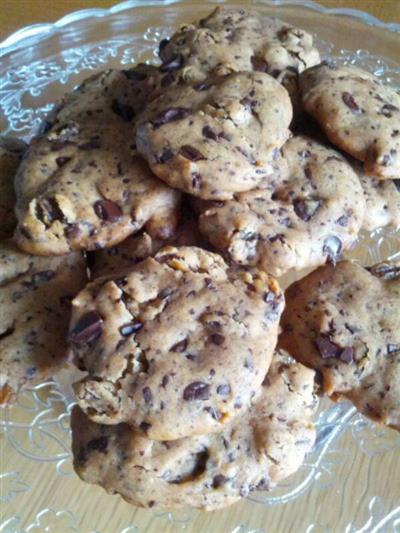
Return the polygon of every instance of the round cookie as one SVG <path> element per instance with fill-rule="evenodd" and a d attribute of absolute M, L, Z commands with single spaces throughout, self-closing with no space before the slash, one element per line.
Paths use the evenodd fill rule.
<path fill-rule="evenodd" d="M 271 162 L 277 151 L 289 136 L 288 127 L 292 117 L 292 109 L 289 97 L 285 89 L 268 74 L 257 72 L 242 72 L 192 85 L 181 85 L 170 88 L 149 104 L 144 113 L 139 117 L 136 141 L 138 150 L 146 159 L 155 174 L 170 185 L 198 197 L 206 199 L 229 199 L 235 192 L 249 190 L 257 186 L 272 170 Z"/>
<path fill-rule="evenodd" d="M 276 352 L 267 376 L 248 411 L 217 433 L 163 442 L 152 441 L 133 428 L 125 424 L 110 426 L 95 424 L 76 406 L 72 413 L 72 444 L 75 470 L 83 481 L 100 485 L 111 494 L 118 493 L 130 503 L 141 507 L 170 508 L 191 507 L 210 510 L 221 508 L 231 504 L 255 490 L 269 490 L 300 467 L 306 454 L 312 449 L 315 439 L 315 431 L 311 419 L 318 403 L 314 391 L 314 373 L 292 359 L 283 352 Z"/>
<path fill-rule="evenodd" d="M 289 79 L 296 78 L 298 73 L 320 62 L 318 50 L 314 47 L 312 35 L 275 18 L 265 16 L 262 12 L 250 9 L 218 7 L 207 17 L 196 23 L 182 26 L 169 40 L 162 41 L 159 52 L 162 62 L 162 69 L 181 72 L 182 77 L 188 81 L 202 81 L 210 75 L 224 75 L 237 71 L 265 71 L 284 83 Z"/>
<path fill-rule="evenodd" d="M 366 175 L 361 171 L 359 171 L 359 177 L 363 190 L 366 203 L 366 208 L 362 228 L 368 231 L 373 231 L 380 227 L 389 226 L 396 226 L 400 225 L 400 180 L 382 180 Z"/>
<path fill-rule="evenodd" d="M 323 129 L 331 142 L 354 157 L 364 162 L 364 167 L 367 174 L 383 179 L 388 178 L 394 179 L 400 177 L 400 95 L 395 89 L 383 84 L 381 80 L 369 73 L 355 67 L 335 66 L 324 63 L 302 73 L 299 80 L 304 109 L 313 116 Z"/>
<path fill-rule="evenodd" d="M 152 238 L 147 232 L 141 232 L 131 236 L 121 243 L 111 248 L 96 251 L 88 253 L 88 262 L 92 279 L 102 276 L 112 276 L 117 273 L 127 269 L 138 262 L 150 256 L 154 256 L 165 244 L 177 246 L 198 246 L 202 248 L 206 247 L 199 233 L 196 222 L 193 217 L 187 218 L 183 214 L 183 220 L 180 220 L 174 236 L 167 243 L 159 239 Z"/>
<path fill-rule="evenodd" d="M 328 259 L 334 260 L 344 250 L 350 248 L 355 241 L 364 216 L 365 204 L 359 180 L 352 168 L 338 152 L 304 136 L 295 136 L 282 147 L 282 157 L 278 162 L 278 169 L 267 188 L 236 194 L 234 200 L 212 205 L 204 205 L 199 220 L 199 228 L 215 247 L 225 252 L 234 261 L 240 264 L 258 266 L 275 276 L 280 276 L 292 269 L 298 270 L 322 264 Z"/>
<path fill-rule="evenodd" d="M 16 202 L 14 187 L 14 178 L 23 154 L 26 149 L 26 144 L 21 140 L 9 137 L 0 136 L 0 241 L 11 237 L 17 223 L 14 211 L 14 206 Z"/>
<path fill-rule="evenodd" d="M 219 431 L 235 416 L 243 412 L 260 386 L 268 369 L 276 342 L 279 318 L 283 308 L 283 296 L 276 281 L 259 270 L 230 269 L 220 256 L 194 247 L 165 247 L 153 258 L 147 258 L 113 280 L 102 278 L 91 284 L 75 298 L 69 337 L 73 344 L 77 367 L 88 372 L 88 377 L 74 385 L 80 407 L 96 422 L 110 424 L 126 422 L 141 429 L 153 440 L 172 440 L 190 435 Z"/>
<path fill-rule="evenodd" d="M 280 345 L 291 351 L 294 357 L 303 363 L 321 372 L 324 391 L 333 399 L 348 398 L 366 416 L 400 431 L 400 264 L 382 263 L 367 269 L 348 261 L 342 261 L 335 267 L 327 265 L 318 269 L 294 284 L 286 292 L 287 307 L 282 318 L 283 333 L 280 338 Z"/>
<path fill-rule="evenodd" d="M 28 252 L 40 255 L 61 255 L 73 250 L 90 250 L 112 246 L 149 223 L 153 235 L 168 238 L 173 233 L 176 222 L 176 214 L 180 201 L 180 193 L 169 188 L 152 174 L 146 162 L 136 154 L 134 142 L 134 118 L 143 105 L 147 78 L 138 80 L 128 72 L 111 70 L 93 76 L 74 92 L 67 96 L 51 116 L 44 133 L 33 141 L 18 172 L 16 180 L 18 225 L 16 236 L 19 246 Z"/>
<path fill-rule="evenodd" d="M 76 253 L 63 257 L 44 258 L 31 256 L 19 251 L 12 242 L 2 242 L 0 246 L 0 403 L 8 403 L 14 401 L 17 393 L 21 388 L 33 385 L 51 376 L 63 367 L 68 357 L 69 349 L 66 340 L 70 315 L 71 300 L 76 293 L 83 288 L 86 282 L 85 263 L 81 254 Z"/>

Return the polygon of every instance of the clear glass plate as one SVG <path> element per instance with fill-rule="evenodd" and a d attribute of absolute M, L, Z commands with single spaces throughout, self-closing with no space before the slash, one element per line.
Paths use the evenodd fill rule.
<path fill-rule="evenodd" d="M 321 404 L 318 419 L 318 439 L 315 449 L 299 472 L 272 493 L 258 493 L 226 510 L 209 513 L 190 511 L 163 513 L 131 507 L 116 496 L 109 496 L 100 488 L 84 484 L 73 474 L 69 446 L 69 414 L 73 401 L 70 387 L 73 371 L 68 369 L 55 381 L 49 381 L 21 394 L 16 405 L 2 410 L 1 428 L 4 436 L 1 442 L 0 490 L 0 533 L 45 532 L 123 533 L 173 531 L 256 533 L 263 531 L 286 532 L 400 532 L 400 434 L 375 425 L 357 414 L 352 406 L 345 402 L 334 406 L 325 399 Z M 156 42 L 169 35 L 181 22 L 199 18 L 211 10 L 212 2 L 141 2 L 127 1 L 108 10 L 94 9 L 70 14 L 54 24 L 34 25 L 17 32 L 0 44 L 0 128 L 3 133 L 21 136 L 28 140 L 36 130 L 42 118 L 56 100 L 94 71 L 110 67 L 126 66 L 141 61 L 156 61 Z M 353 63 L 377 74 L 396 87 L 400 87 L 400 24 L 386 24 L 363 12 L 349 9 L 326 9 L 311 1 L 266 0 L 251 3 L 263 13 L 277 16 L 312 32 L 324 57 L 333 56 L 338 62 Z M 392 229 L 361 236 L 350 256 L 368 265 L 390 257 L 400 257 L 400 231 Z"/>

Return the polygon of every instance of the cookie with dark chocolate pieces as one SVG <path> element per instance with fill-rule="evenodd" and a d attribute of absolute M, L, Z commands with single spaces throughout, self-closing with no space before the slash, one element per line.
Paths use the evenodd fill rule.
<path fill-rule="evenodd" d="M 325 132 L 331 142 L 354 157 L 364 162 L 364 168 L 367 174 L 382 179 L 397 179 L 400 175 L 400 95 L 395 89 L 385 84 L 372 74 L 352 66 L 335 66 L 325 63 L 307 70 L 300 75 L 299 83 L 305 110 L 313 116 Z"/>
<path fill-rule="evenodd" d="M 277 168 L 274 175 L 262 183 L 265 188 L 238 194 L 230 201 L 203 205 L 199 221 L 200 230 L 216 248 L 221 250 L 239 264 L 257 266 L 276 276 L 280 276 L 290 270 L 297 270 L 322 264 L 327 260 L 336 261 L 342 251 L 350 248 L 356 240 L 365 213 L 365 202 L 359 180 L 352 168 L 338 152 L 306 137 L 298 135 L 292 138 L 282 148 L 282 157 L 277 159 Z"/>
<path fill-rule="evenodd" d="M 275 353 L 266 378 L 253 399 L 251 407 L 240 417 L 224 426 L 221 432 L 161 442 L 152 441 L 142 433 L 126 424 L 112 426 L 93 423 L 76 405 L 72 413 L 72 445 L 75 470 L 84 481 L 102 486 L 109 493 L 119 493 L 127 502 L 141 507 L 172 508 L 190 507 L 211 510 L 227 506 L 257 490 L 270 490 L 300 467 L 306 454 L 312 449 L 315 439 L 315 430 L 311 420 L 318 404 L 314 391 L 314 372 L 299 364 L 280 350 Z"/>
<path fill-rule="evenodd" d="M 224 75 L 239 71 L 256 71 L 268 73 L 286 86 L 290 92 L 297 90 L 296 83 L 298 74 L 307 68 L 320 63 L 320 56 L 313 43 L 313 38 L 311 34 L 273 17 L 267 17 L 262 12 L 249 9 L 226 7 L 217 7 L 209 16 L 192 24 L 183 25 L 170 39 L 162 42 L 159 53 L 165 70 L 177 73 L 187 81 L 202 82 L 211 75 Z"/>
<path fill-rule="evenodd" d="M 69 338 L 73 346 L 77 367 L 88 372 L 88 377 L 74 385 L 79 405 L 94 422 L 110 424 L 129 422 L 155 440 L 170 440 L 186 436 L 218 431 L 246 409 L 259 388 L 268 369 L 276 342 L 279 318 L 283 308 L 283 296 L 276 281 L 260 270 L 230 268 L 219 255 L 194 247 L 165 247 L 152 258 L 147 258 L 112 278 L 101 278 L 88 286 L 74 300 Z"/>
<path fill-rule="evenodd" d="M 236 192 L 249 190 L 256 187 L 265 177 L 271 174 L 274 155 L 290 135 L 288 127 L 292 117 L 292 107 L 286 90 L 269 75 L 261 72 L 242 72 L 210 80 L 205 84 L 180 85 L 167 90 L 147 106 L 143 114 L 139 117 L 136 142 L 138 150 L 145 158 L 156 175 L 171 186 L 204 199 L 229 199 Z"/>
<path fill-rule="evenodd" d="M 52 376 L 65 365 L 70 351 L 66 339 L 68 329 L 72 299 L 78 291 L 82 289 L 86 282 L 86 267 L 82 254 L 74 253 L 64 257 L 36 257 L 20 252 L 12 242 L 3 242 L 0 246 L 0 403 L 10 403 L 14 401 L 19 390 L 37 383 Z"/>
<path fill-rule="evenodd" d="M 322 373 L 323 389 L 332 399 L 348 398 L 366 416 L 400 431 L 400 265 L 395 263 L 382 263 L 367 269 L 347 260 L 334 265 L 325 265 L 294 284 L 286 292 L 287 305 L 282 318 L 283 331 L 280 337 L 280 346 L 288 350 L 297 360 Z"/>
<path fill-rule="evenodd" d="M 72 93 L 66 96 L 61 104 L 53 112 L 44 132 L 32 142 L 17 175 L 16 182 L 18 226 L 16 236 L 19 246 L 28 252 L 43 255 L 61 255 L 73 250 L 90 250 L 113 246 L 148 224 L 158 232 L 162 227 L 165 235 L 172 235 L 176 224 L 176 214 L 180 200 L 180 193 L 171 189 L 155 177 L 144 160 L 137 155 L 135 148 L 135 118 L 142 109 L 154 83 L 148 80 L 157 76 L 146 72 L 158 72 L 154 66 L 127 71 L 108 70 L 91 77 Z"/>

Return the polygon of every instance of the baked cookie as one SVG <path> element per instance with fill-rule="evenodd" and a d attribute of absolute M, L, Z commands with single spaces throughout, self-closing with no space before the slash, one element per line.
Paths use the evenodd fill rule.
<path fill-rule="evenodd" d="M 205 204 L 199 219 L 199 228 L 214 246 L 228 254 L 231 259 L 240 264 L 258 266 L 273 275 L 280 276 L 292 269 L 298 270 L 322 264 L 328 259 L 335 260 L 343 250 L 350 248 L 355 241 L 364 216 L 365 202 L 357 175 L 339 153 L 307 137 L 295 136 L 282 147 L 283 158 L 279 160 L 278 170 L 267 188 L 236 194 L 234 200 L 223 203 Z"/>
<path fill-rule="evenodd" d="M 140 261 L 150 256 L 154 256 L 167 243 L 160 239 L 152 238 L 147 232 L 141 232 L 127 238 L 125 241 L 113 247 L 88 253 L 88 262 L 92 279 L 102 276 L 112 276 L 117 273 L 128 269 Z M 168 241 L 168 245 L 181 246 L 197 246 L 205 248 L 206 246 L 201 237 L 194 219 L 185 219 L 179 223 L 175 234 L 172 239 Z"/>
<path fill-rule="evenodd" d="M 299 80 L 304 109 L 313 116 L 323 129 L 331 142 L 354 157 L 364 162 L 364 167 L 367 174 L 381 178 L 398 178 L 400 174 L 400 94 L 371 74 L 355 67 L 335 66 L 325 63 L 307 70 L 301 75 Z"/>
<path fill-rule="evenodd" d="M 366 208 L 362 228 L 368 231 L 373 231 L 380 227 L 389 226 L 395 226 L 400 225 L 400 179 L 396 180 L 382 180 L 366 175 L 360 170 L 359 177 L 363 190 L 366 203 Z"/>
<path fill-rule="evenodd" d="M 348 261 L 337 263 L 336 269 L 331 264 L 321 267 L 293 285 L 286 292 L 287 307 L 282 319 L 283 332 L 280 338 L 280 345 L 291 351 L 294 357 L 305 364 L 320 371 L 323 379 L 323 390 L 333 399 L 348 398 L 366 416 L 400 430 L 400 264 L 382 263 L 367 269 Z"/>
<path fill-rule="evenodd" d="M 33 141 L 18 172 L 16 180 L 18 225 L 16 236 L 19 246 L 28 252 L 40 255 L 61 255 L 73 250 L 90 250 L 112 246 L 149 223 L 156 236 L 170 237 L 174 230 L 178 206 L 180 202 L 180 193 L 169 188 L 155 177 L 144 160 L 136 155 L 134 141 L 134 121 L 139 103 L 143 106 L 143 94 L 145 81 L 127 75 L 125 71 L 110 70 L 96 75 L 88 80 L 79 88 L 65 98 L 47 125 L 47 131 Z"/>
<path fill-rule="evenodd" d="M 283 296 L 276 281 L 259 270 L 230 269 L 220 256 L 195 247 L 165 247 L 153 258 L 145 259 L 114 280 L 101 278 L 87 287 L 73 300 L 73 313 L 69 337 L 73 345 L 77 366 L 88 373 L 88 377 L 74 385 L 79 405 L 94 422 L 110 424 L 126 422 L 139 428 L 154 440 L 171 440 L 190 435 L 219 431 L 235 416 L 243 412 L 260 386 L 268 369 L 276 342 L 279 318 L 283 308 Z"/>
<path fill-rule="evenodd" d="M 21 140 L 9 137 L 0 136 L 0 241 L 11 237 L 17 222 L 14 212 L 14 206 L 16 202 L 14 187 L 14 181 L 15 175 L 23 154 L 26 149 L 26 144 Z"/>
<path fill-rule="evenodd" d="M 268 74 L 257 72 L 243 72 L 211 80 L 205 83 L 172 87 L 148 105 L 144 113 L 139 117 L 136 142 L 138 151 L 146 158 L 155 174 L 170 185 L 198 197 L 206 199 L 228 199 L 236 192 L 253 189 L 271 172 L 271 162 L 277 151 L 289 136 L 288 127 L 292 117 L 292 107 L 286 90 Z"/>
<path fill-rule="evenodd" d="M 100 485 L 110 493 L 118 493 L 130 503 L 142 507 L 167 508 L 191 507 L 210 510 L 221 508 L 231 504 L 255 490 L 269 490 L 300 467 L 306 454 L 312 449 L 315 439 L 315 432 L 311 419 L 318 403 L 314 391 L 314 373 L 281 352 L 274 355 L 270 369 L 262 387 L 254 398 L 251 408 L 239 418 L 230 423 L 219 433 L 189 437 L 173 441 L 157 442 L 151 440 L 133 428 L 125 424 L 110 426 L 95 424 L 76 406 L 72 413 L 72 444 L 75 470 L 84 481 Z"/>
<path fill-rule="evenodd" d="M 66 340 L 70 315 L 71 299 L 86 284 L 85 263 L 81 254 L 76 253 L 60 258 L 33 257 L 18 250 L 12 242 L 2 242 L 0 246 L 0 403 L 14 402 L 17 392 L 23 387 L 33 385 L 51 376 L 62 368 L 67 359 L 69 350 Z"/>
<path fill-rule="evenodd" d="M 319 63 L 320 59 L 318 51 L 313 45 L 313 35 L 275 18 L 265 16 L 260 11 L 237 8 L 218 7 L 207 17 L 195 23 L 182 26 L 170 39 L 162 41 L 160 45 L 159 54 L 163 63 L 161 68 L 167 71 L 181 71 L 183 78 L 188 81 L 202 81 L 210 75 L 225 75 L 237 71 L 256 71 L 267 72 L 280 81 L 292 78 L 305 69 Z"/>

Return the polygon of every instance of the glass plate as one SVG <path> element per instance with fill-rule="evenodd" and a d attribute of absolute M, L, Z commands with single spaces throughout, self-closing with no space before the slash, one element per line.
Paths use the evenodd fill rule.
<path fill-rule="evenodd" d="M 68 369 L 55 381 L 49 381 L 21 394 L 16 405 L 2 410 L 2 432 L 0 482 L 0 533 L 45 532 L 124 533 L 174 531 L 250 533 L 270 532 L 400 532 L 400 434 L 376 425 L 357 414 L 348 402 L 334 405 L 324 399 L 319 410 L 317 444 L 300 471 L 271 493 L 259 493 L 225 510 L 208 513 L 194 511 L 162 512 L 132 508 L 117 496 L 108 496 L 101 488 L 84 484 L 73 473 L 70 455 L 69 414 L 73 401 L 70 386 L 74 370 Z M 127 1 L 108 10 L 92 9 L 70 14 L 54 24 L 34 25 L 18 31 L 0 44 L 0 127 L 3 133 L 17 135 L 29 140 L 55 101 L 95 70 L 128 65 L 141 61 L 156 61 L 156 42 L 169 35 L 181 22 L 200 18 L 212 9 L 212 3 Z M 353 63 L 377 74 L 394 86 L 400 87 L 400 67 L 398 53 L 400 46 L 400 24 L 386 24 L 363 12 L 349 9 L 326 9 L 311 1 L 267 0 L 251 3 L 262 13 L 275 15 L 312 32 L 324 57 L 332 56 L 340 63 Z M 400 231 L 392 229 L 362 235 L 350 256 L 365 264 L 371 264 L 381 259 L 400 257 Z"/>

